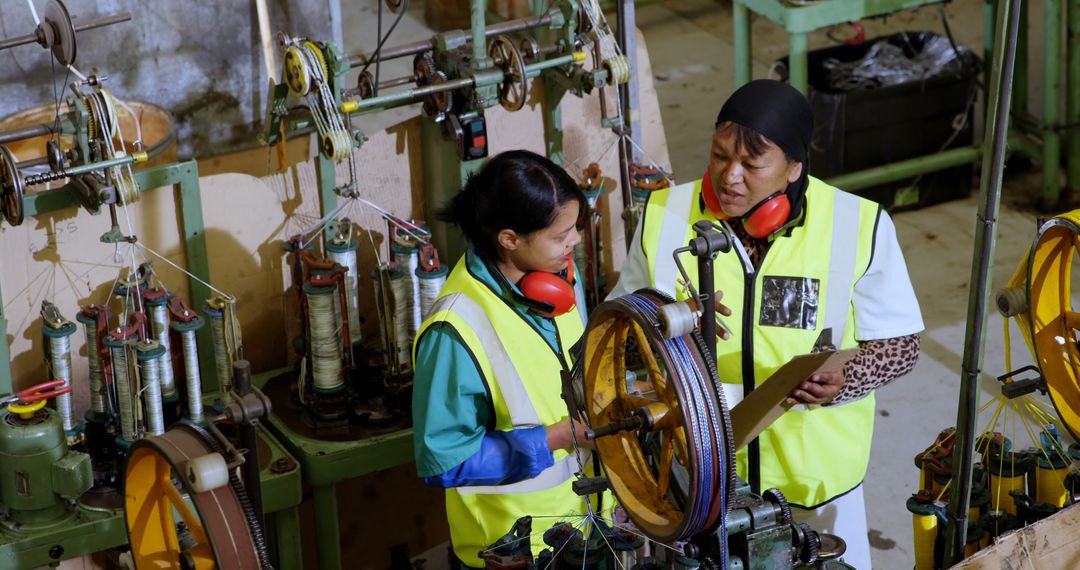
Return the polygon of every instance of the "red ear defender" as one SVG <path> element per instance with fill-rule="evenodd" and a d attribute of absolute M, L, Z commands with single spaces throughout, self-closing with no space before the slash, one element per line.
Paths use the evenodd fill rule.
<path fill-rule="evenodd" d="M 759 239 L 767 237 L 780 228 L 786 223 L 791 211 L 791 204 L 785 192 L 781 191 L 773 194 L 763 200 L 741 217 L 741 224 L 747 234 L 754 238 Z M 720 220 L 727 220 L 731 218 L 723 212 L 719 199 L 716 195 L 711 183 L 711 178 L 707 170 L 702 180 L 702 196 L 707 208 Z"/>
<path fill-rule="evenodd" d="M 546 317 L 560 316 L 570 311 L 575 305 L 576 300 L 573 284 L 573 264 L 569 263 L 566 278 L 559 274 L 550 273 L 545 271 L 533 271 L 526 274 L 521 280 L 518 285 L 524 296 L 530 300 L 552 307 L 550 314 L 533 307 L 534 311 Z"/>
<path fill-rule="evenodd" d="M 769 196 L 741 217 L 743 227 L 750 236 L 757 239 L 766 238 L 786 223 L 791 210 L 791 205 L 786 193 L 778 192 Z"/>

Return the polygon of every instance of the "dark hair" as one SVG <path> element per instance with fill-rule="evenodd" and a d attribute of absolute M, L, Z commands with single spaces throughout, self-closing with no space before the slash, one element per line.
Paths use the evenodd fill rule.
<path fill-rule="evenodd" d="M 501 153 L 494 157 L 477 172 L 469 176 L 464 188 L 437 212 L 438 219 L 458 226 L 479 255 L 489 261 L 498 261 L 501 257 L 495 236 L 504 229 L 509 229 L 520 235 L 528 235 L 549 226 L 555 219 L 558 207 L 575 200 L 584 208 L 586 198 L 571 176 L 562 168 L 547 158 L 526 150 L 515 150 Z"/>
<path fill-rule="evenodd" d="M 751 158 L 758 158 L 767 151 L 769 144 L 776 144 L 763 134 L 751 128 L 735 122 L 727 121 L 722 121 L 715 126 L 717 131 L 724 133 L 732 132 L 735 140 L 735 152 L 741 152 L 744 147 Z M 797 160 L 793 157 L 785 150 L 777 145 L 783 151 L 789 165 Z"/>

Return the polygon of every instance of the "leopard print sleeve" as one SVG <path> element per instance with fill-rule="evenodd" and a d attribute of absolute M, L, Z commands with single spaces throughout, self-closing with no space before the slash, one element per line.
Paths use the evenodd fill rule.
<path fill-rule="evenodd" d="M 917 362 L 921 344 L 919 335 L 909 335 L 893 338 L 860 342 L 858 352 L 844 367 L 845 384 L 830 404 L 839 404 L 852 401 L 868 395 L 871 391 L 888 383 L 910 372 Z"/>

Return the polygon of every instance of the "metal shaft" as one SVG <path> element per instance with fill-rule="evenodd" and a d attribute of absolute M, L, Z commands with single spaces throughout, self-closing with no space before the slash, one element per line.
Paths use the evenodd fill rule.
<path fill-rule="evenodd" d="M 50 123 L 18 128 L 0 132 L 0 144 L 6 144 L 40 136 L 45 136 L 55 132 L 53 125 Z"/>
<path fill-rule="evenodd" d="M 952 566 L 963 557 L 966 541 L 978 404 L 978 388 L 985 337 L 985 322 L 990 301 L 991 269 L 996 239 L 995 228 L 999 209 L 1018 32 L 1022 0 L 1000 0 L 1000 11 L 995 35 L 994 56 L 990 84 L 984 158 L 980 181 L 981 198 L 977 218 L 963 363 L 957 419 L 956 445 L 953 450 L 958 453 L 953 464 L 953 480 L 956 486 L 949 503 L 945 566 Z"/>
<path fill-rule="evenodd" d="M 368 54 L 359 54 L 349 57 L 349 63 L 351 67 L 359 67 L 368 63 L 381 62 L 417 54 L 435 49 L 432 40 L 425 40 L 394 47 L 381 49 L 378 59 L 370 59 Z M 484 35 L 490 37 L 523 31 L 547 26 L 551 24 L 552 19 L 550 14 L 540 15 L 493 24 L 485 28 Z M 468 30 L 468 34 L 472 35 L 472 31 Z"/>
<path fill-rule="evenodd" d="M 78 23 L 74 23 L 74 29 L 76 33 L 130 20 L 132 15 L 128 12 L 124 12 L 114 15 L 86 20 Z M 38 37 L 36 33 L 33 33 L 5 40 L 0 40 L 0 50 L 3 50 L 32 43 L 38 43 Z"/>
<path fill-rule="evenodd" d="M 258 438 L 256 424 L 243 422 L 237 426 L 241 445 L 246 451 L 243 467 L 244 479 L 244 485 L 259 523 L 263 525 L 263 513 L 258 446 Z M 244 396 L 252 392 L 251 369 L 250 363 L 245 360 L 237 360 L 233 365 L 233 391 L 238 402 L 242 402 Z"/>

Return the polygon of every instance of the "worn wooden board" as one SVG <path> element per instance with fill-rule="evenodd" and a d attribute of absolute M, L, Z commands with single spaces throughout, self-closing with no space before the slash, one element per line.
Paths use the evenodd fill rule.
<path fill-rule="evenodd" d="M 736 450 L 743 448 L 792 406 L 784 402 L 786 398 L 796 386 L 811 375 L 819 371 L 828 372 L 841 370 L 846 362 L 853 357 L 858 349 L 848 349 L 840 351 L 799 355 L 789 361 L 743 399 L 730 412 Z"/>
<path fill-rule="evenodd" d="M 1080 507 L 1072 505 L 1041 521 L 999 537 L 992 546 L 977 553 L 951 568 L 966 570 L 1072 570 L 1080 567 L 1080 542 L 1074 538 L 1080 530 Z"/>

